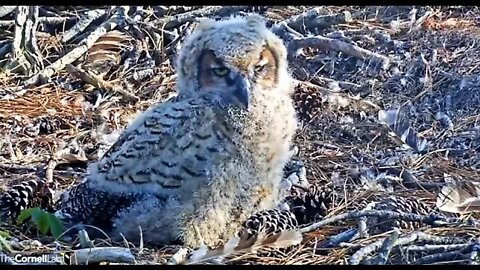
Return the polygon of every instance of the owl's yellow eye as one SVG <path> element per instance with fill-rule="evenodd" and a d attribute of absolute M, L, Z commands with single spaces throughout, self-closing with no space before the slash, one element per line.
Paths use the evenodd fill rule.
<path fill-rule="evenodd" d="M 215 75 L 220 77 L 224 77 L 225 76 L 229 73 L 229 69 L 224 67 L 219 67 L 221 68 L 213 68 L 213 70 L 212 70 L 214 74 Z"/>

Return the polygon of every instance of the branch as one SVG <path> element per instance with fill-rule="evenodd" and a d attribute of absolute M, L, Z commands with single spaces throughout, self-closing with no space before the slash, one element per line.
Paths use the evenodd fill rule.
<path fill-rule="evenodd" d="M 5 16 L 13 12 L 18 7 L 16 6 L 0 6 L 0 18 Z"/>
<path fill-rule="evenodd" d="M 460 219 L 454 218 L 446 218 L 442 216 L 432 214 L 430 215 L 422 215 L 410 213 L 400 213 L 391 211 L 377 210 L 364 210 L 360 211 L 353 211 L 341 214 L 321 221 L 300 229 L 302 233 L 310 232 L 329 224 L 349 219 L 356 219 L 360 217 L 367 216 L 374 216 L 380 218 L 386 219 L 390 219 L 403 220 L 413 222 L 418 222 L 433 226 L 438 225 L 438 221 L 442 221 L 448 224 L 448 223 L 459 222 L 464 223 Z"/>
<path fill-rule="evenodd" d="M 198 17 L 211 17 L 215 15 L 226 16 L 238 11 L 251 9 L 251 6 L 210 6 L 178 14 L 174 16 L 166 18 L 162 18 L 153 22 L 163 26 L 158 28 L 167 30 L 178 27 L 183 24 L 188 22 L 192 22 L 196 21 Z"/>
<path fill-rule="evenodd" d="M 404 237 L 398 238 L 395 242 L 392 247 L 397 246 L 407 245 L 413 243 L 417 241 L 423 241 L 439 243 L 448 243 L 457 242 L 461 241 L 461 238 L 444 237 L 440 237 L 431 235 L 421 232 L 414 232 Z M 360 249 L 351 256 L 349 260 L 349 264 L 356 265 L 360 264 L 364 258 L 380 249 L 384 245 L 385 239 L 380 239 Z"/>
<path fill-rule="evenodd" d="M 120 87 L 109 82 L 104 80 L 98 76 L 91 73 L 80 68 L 75 67 L 69 63 L 66 67 L 67 72 L 77 78 L 83 81 L 92 85 L 97 88 L 106 90 L 121 94 L 121 95 L 137 102 L 139 99 L 138 97 L 126 91 Z"/>
<path fill-rule="evenodd" d="M 287 25 L 292 28 L 302 33 L 306 33 L 313 30 L 317 28 L 326 28 L 334 25 L 348 23 L 352 22 L 352 16 L 349 11 L 344 11 L 340 13 L 335 14 L 323 15 L 320 14 L 323 7 L 318 8 L 313 8 L 309 10 L 298 15 L 292 17 L 286 20 Z"/>
<path fill-rule="evenodd" d="M 131 252 L 128 248 L 112 247 L 97 247 L 95 248 L 88 248 L 76 250 L 74 252 L 70 259 L 70 263 L 75 265 L 84 264 L 104 262 L 116 262 L 127 263 L 131 264 L 135 263 L 135 258 Z"/>
<path fill-rule="evenodd" d="M 96 19 L 100 17 L 105 14 L 105 10 L 100 10 L 96 9 L 98 10 L 91 10 L 84 14 L 78 22 L 72 27 L 68 30 L 63 33 L 62 42 L 65 43 L 69 41 L 77 35 L 83 31 Z"/>
<path fill-rule="evenodd" d="M 288 50 L 289 54 L 296 55 L 301 48 L 308 47 L 315 48 L 323 50 L 335 51 L 339 51 L 344 53 L 358 58 L 363 60 L 370 59 L 380 62 L 383 69 L 387 69 L 390 65 L 390 59 L 387 57 L 371 51 L 362 48 L 352 44 L 347 43 L 343 41 L 329 38 L 321 36 L 298 38 L 291 41 L 288 46 Z"/>
<path fill-rule="evenodd" d="M 372 264 L 378 265 L 382 265 L 386 264 L 387 261 L 392 249 L 396 244 L 399 236 L 399 230 L 395 229 L 393 233 L 388 237 L 385 238 L 379 252 L 377 256 L 371 260 Z"/>
<path fill-rule="evenodd" d="M 464 249 L 461 250 L 451 251 L 450 252 L 438 253 L 425 256 L 410 263 L 413 264 L 421 265 L 428 264 L 432 264 L 438 262 L 444 262 L 451 261 L 457 259 L 466 259 L 471 255 L 469 254 L 461 254 L 466 250 Z"/>
<path fill-rule="evenodd" d="M 38 83 L 40 79 L 49 78 L 54 74 L 59 71 L 63 69 L 66 65 L 70 64 L 79 58 L 91 48 L 99 38 L 108 32 L 114 29 L 117 25 L 122 23 L 124 21 L 124 17 L 125 11 L 123 7 L 119 7 L 109 20 L 104 23 L 97 28 L 89 34 L 86 38 L 81 41 L 79 45 L 73 49 L 68 53 L 35 75 L 30 78 L 25 82 L 24 86 L 17 89 L 12 90 L 12 92 L 18 92 Z"/>
<path fill-rule="evenodd" d="M 38 17 L 38 22 L 40 23 L 57 24 L 64 23 L 69 20 L 75 20 L 78 18 L 72 17 Z M 15 25 L 15 21 L 13 20 L 0 20 L 0 27 L 10 27 Z"/>

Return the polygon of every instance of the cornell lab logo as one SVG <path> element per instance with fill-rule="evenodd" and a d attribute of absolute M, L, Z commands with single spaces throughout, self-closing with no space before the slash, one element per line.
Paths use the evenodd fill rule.
<path fill-rule="evenodd" d="M 69 256 L 63 253 L 57 254 L 51 254 L 33 255 L 17 254 L 10 256 L 4 254 L 0 254 L 0 263 L 7 263 L 24 264 L 49 264 L 56 263 L 63 264 L 67 261 Z"/>

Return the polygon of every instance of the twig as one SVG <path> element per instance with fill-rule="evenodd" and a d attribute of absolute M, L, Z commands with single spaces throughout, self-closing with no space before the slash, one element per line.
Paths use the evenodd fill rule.
<path fill-rule="evenodd" d="M 178 14 L 174 16 L 166 18 L 162 18 L 152 22 L 154 23 L 163 25 L 163 27 L 158 27 L 166 30 L 175 28 L 183 24 L 188 22 L 192 22 L 196 21 L 198 17 L 210 17 L 215 15 L 226 16 L 235 12 L 238 11 L 251 9 L 251 6 L 210 6 Z"/>
<path fill-rule="evenodd" d="M 83 264 L 105 262 L 116 262 L 127 263 L 131 264 L 135 263 L 135 258 L 129 249 L 125 248 L 117 247 L 97 247 L 95 248 L 88 248 L 76 250 L 74 252 L 70 259 L 71 259 L 71 264 Z"/>
<path fill-rule="evenodd" d="M 443 221 L 447 224 L 451 222 L 461 222 L 461 220 L 454 218 L 446 218 L 442 216 L 432 214 L 428 216 L 410 213 L 400 213 L 391 211 L 379 210 L 362 210 L 360 211 L 353 211 L 341 214 L 321 221 L 300 229 L 302 233 L 310 232 L 329 224 L 349 219 L 354 219 L 365 216 L 373 216 L 385 219 L 398 219 L 407 221 L 418 222 L 430 225 L 437 225 L 439 221 Z"/>
<path fill-rule="evenodd" d="M 315 36 L 313 37 L 298 38 L 291 41 L 288 45 L 288 50 L 289 54 L 296 55 L 299 49 L 306 47 L 318 48 L 319 49 L 333 51 L 339 51 L 345 53 L 363 60 L 370 59 L 380 62 L 383 69 L 387 69 L 390 65 L 391 60 L 387 57 L 371 51 L 362 48 L 352 44 L 347 43 L 343 41 L 329 38 L 321 36 Z"/>
<path fill-rule="evenodd" d="M 378 265 L 382 265 L 386 264 L 387 261 L 389 256 L 392 249 L 395 245 L 398 239 L 400 233 L 398 229 L 396 227 L 393 232 L 390 236 L 385 238 L 379 252 L 377 256 L 371 260 L 372 264 Z"/>
<path fill-rule="evenodd" d="M 80 231 L 79 229 L 78 235 L 80 243 L 80 246 L 83 248 L 93 248 L 94 246 L 93 241 L 91 241 L 87 232 L 83 229 L 81 229 Z"/>
<path fill-rule="evenodd" d="M 478 265 L 480 262 L 480 236 L 475 242 L 471 248 L 469 259 L 469 264 L 472 265 Z"/>
<path fill-rule="evenodd" d="M 421 245 L 423 246 L 412 245 L 405 248 L 405 252 L 409 253 L 410 252 L 436 252 L 434 253 L 444 252 L 461 249 L 467 247 L 471 246 L 470 242 L 467 244 L 461 244 L 441 245 Z"/>
<path fill-rule="evenodd" d="M 86 38 L 81 41 L 80 44 L 73 49 L 68 53 L 47 67 L 37 74 L 33 76 L 25 82 L 26 87 L 36 84 L 40 78 L 49 78 L 55 73 L 63 69 L 66 65 L 70 64 L 79 58 L 91 48 L 99 38 L 108 32 L 113 29 L 124 21 L 124 17 L 125 11 L 124 7 L 118 7 L 116 11 L 111 18 L 89 34 Z"/>
<path fill-rule="evenodd" d="M 38 17 L 38 21 L 39 23 L 56 24 L 64 23 L 69 20 L 74 20 L 77 18 L 73 17 Z M 15 21 L 13 20 L 0 20 L 0 27 L 11 27 L 15 25 Z"/>
<path fill-rule="evenodd" d="M 26 165 L 8 164 L 0 163 L 0 172 L 1 170 L 6 171 L 12 173 L 18 173 L 35 172 L 38 170 L 39 166 Z"/>
<path fill-rule="evenodd" d="M 352 22 L 352 17 L 351 12 L 345 11 L 335 14 L 321 15 L 320 12 L 324 7 L 319 8 L 313 8 L 309 10 L 298 15 L 292 17 L 286 20 L 287 25 L 292 28 L 302 33 L 306 33 L 309 31 L 315 30 L 315 28 L 326 28 L 333 25 L 348 23 Z"/>
<path fill-rule="evenodd" d="M 461 260 L 467 259 L 469 255 L 470 254 L 462 254 L 462 251 L 465 251 L 465 249 L 461 250 L 459 250 L 441 253 L 438 253 L 425 256 L 410 263 L 413 264 L 421 265 L 428 264 L 432 264 L 438 262 L 442 262 L 449 261 L 457 259 L 460 259 L 458 258 L 459 256 Z"/>
<path fill-rule="evenodd" d="M 11 41 L 10 41 L 8 41 L 4 43 L 0 49 L 0 59 L 3 59 L 10 51 L 11 53 L 12 43 Z"/>
<path fill-rule="evenodd" d="M 92 85 L 97 88 L 103 89 L 114 92 L 119 93 L 122 95 L 135 101 L 139 101 L 139 98 L 133 94 L 126 91 L 120 87 L 104 80 L 98 76 L 90 73 L 80 68 L 75 67 L 69 63 L 66 67 L 67 72 L 72 75 Z"/>
<path fill-rule="evenodd" d="M 52 183 L 53 181 L 53 172 L 57 164 L 57 163 L 52 157 L 48 163 L 46 168 L 45 175 L 46 179 L 48 183 Z"/>
<path fill-rule="evenodd" d="M 62 42 L 65 43 L 69 41 L 77 35 L 83 31 L 96 19 L 100 17 L 105 14 L 105 10 L 102 10 L 99 9 L 95 10 L 91 10 L 84 14 L 76 24 L 68 30 L 63 33 Z"/>
<path fill-rule="evenodd" d="M 169 265 L 176 265 L 183 264 L 186 260 L 189 253 L 190 249 L 183 247 L 181 247 L 169 260 L 167 263 Z"/>
<path fill-rule="evenodd" d="M 352 238 L 356 235 L 358 234 L 358 229 L 354 228 L 353 228 L 346 231 L 340 233 L 336 235 L 331 236 L 326 244 L 322 245 L 322 247 L 326 247 L 330 248 L 339 246 L 343 243 L 345 242 L 352 241 Z"/>
<path fill-rule="evenodd" d="M 5 16 L 13 12 L 18 7 L 16 6 L 1 6 L 0 9 L 0 18 Z"/>
<path fill-rule="evenodd" d="M 343 93 L 336 92 L 331 90 L 306 81 L 295 80 L 295 83 L 309 87 L 315 88 L 320 95 L 324 97 L 333 105 L 333 104 L 341 106 L 343 104 L 352 102 L 363 110 L 370 110 L 377 111 L 381 109 L 379 106 L 367 100 L 362 99 L 358 97 L 351 96 L 347 94 Z M 349 101 L 345 103 L 345 99 Z"/>
<path fill-rule="evenodd" d="M 431 235 L 421 232 L 414 232 L 404 237 L 398 238 L 396 242 L 395 242 L 393 246 L 399 246 L 406 245 L 412 243 L 416 241 L 423 241 L 430 242 L 443 243 L 460 242 L 461 240 L 460 238 L 444 237 L 440 237 Z M 360 264 L 361 261 L 367 256 L 380 249 L 384 244 L 384 239 L 380 239 L 362 248 L 356 252 L 351 256 L 349 260 L 349 264 L 356 265 Z"/>

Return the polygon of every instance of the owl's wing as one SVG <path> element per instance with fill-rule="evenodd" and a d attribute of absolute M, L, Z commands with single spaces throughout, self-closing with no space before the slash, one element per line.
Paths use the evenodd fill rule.
<path fill-rule="evenodd" d="M 176 100 L 160 104 L 148 110 L 138 117 L 122 134 L 117 141 L 98 162 L 89 168 L 89 178 L 101 185 L 114 182 L 126 187 L 142 187 L 146 190 L 156 193 L 169 189 L 179 188 L 183 185 L 196 185 L 192 183 L 207 181 L 213 164 L 229 156 L 233 146 L 229 141 L 226 129 L 222 128 L 223 121 L 216 110 L 216 107 L 203 98 Z"/>

